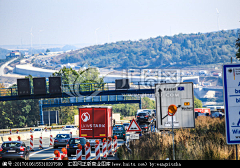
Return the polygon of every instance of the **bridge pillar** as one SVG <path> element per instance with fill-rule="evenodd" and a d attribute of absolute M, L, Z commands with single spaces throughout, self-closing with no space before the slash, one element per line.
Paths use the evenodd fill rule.
<path fill-rule="evenodd" d="M 39 100 L 39 104 L 40 114 L 40 125 L 44 125 L 43 118 L 42 104 L 42 100 Z"/>

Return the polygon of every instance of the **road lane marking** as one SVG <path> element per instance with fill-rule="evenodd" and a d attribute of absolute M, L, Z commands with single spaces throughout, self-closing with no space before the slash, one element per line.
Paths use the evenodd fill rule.
<path fill-rule="evenodd" d="M 53 148 L 54 147 L 50 147 L 36 152 L 35 152 L 31 154 L 30 153 L 30 157 L 43 151 L 48 150 Z"/>

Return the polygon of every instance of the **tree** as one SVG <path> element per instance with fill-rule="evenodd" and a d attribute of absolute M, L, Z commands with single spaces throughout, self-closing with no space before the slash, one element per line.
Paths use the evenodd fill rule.
<path fill-rule="evenodd" d="M 194 96 L 194 108 L 202 108 L 202 101 L 198 99 Z"/>
<path fill-rule="evenodd" d="M 238 49 L 236 54 L 236 58 L 239 59 L 240 59 L 240 37 L 238 37 L 238 39 L 236 41 L 236 48 Z M 240 35 L 239 34 L 239 36 L 240 36 Z"/>

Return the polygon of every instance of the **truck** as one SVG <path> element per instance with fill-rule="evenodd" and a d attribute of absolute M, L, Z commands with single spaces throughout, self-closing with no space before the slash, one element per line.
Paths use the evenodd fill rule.
<path fill-rule="evenodd" d="M 112 107 L 110 106 L 85 106 L 79 108 L 79 137 L 85 137 L 90 144 L 94 149 L 95 145 L 95 141 L 98 140 L 100 141 L 100 144 L 104 138 L 112 137 L 113 136 L 112 125 L 113 121 L 112 120 Z"/>

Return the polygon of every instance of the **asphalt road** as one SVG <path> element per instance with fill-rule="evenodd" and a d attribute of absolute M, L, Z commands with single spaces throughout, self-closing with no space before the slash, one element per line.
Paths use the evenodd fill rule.
<path fill-rule="evenodd" d="M 43 141 L 43 149 L 39 149 L 39 139 L 34 139 L 33 142 L 33 151 L 30 152 L 30 160 L 53 160 L 54 156 L 54 152 L 56 149 L 52 148 L 54 147 L 49 147 L 50 143 L 49 138 L 43 138 L 42 143 Z M 91 160 L 95 160 L 95 151 L 94 148 L 91 152 Z M 118 141 L 118 147 L 124 144 L 125 141 L 124 141 L 120 139 L 116 141 Z M 25 142 L 26 146 L 30 146 L 30 140 L 27 140 L 23 142 Z M 76 158 L 76 156 L 72 155 L 72 157 L 69 157 L 69 160 L 75 160 Z M 114 157 L 108 157 L 108 160 L 114 160 Z M 61 151 L 62 147 L 59 147 L 57 150 L 59 150 L 60 153 L 62 153 Z M 85 156 L 83 156 L 82 159 L 85 160 Z M 100 155 L 101 157 L 102 155 L 102 150 Z"/>

